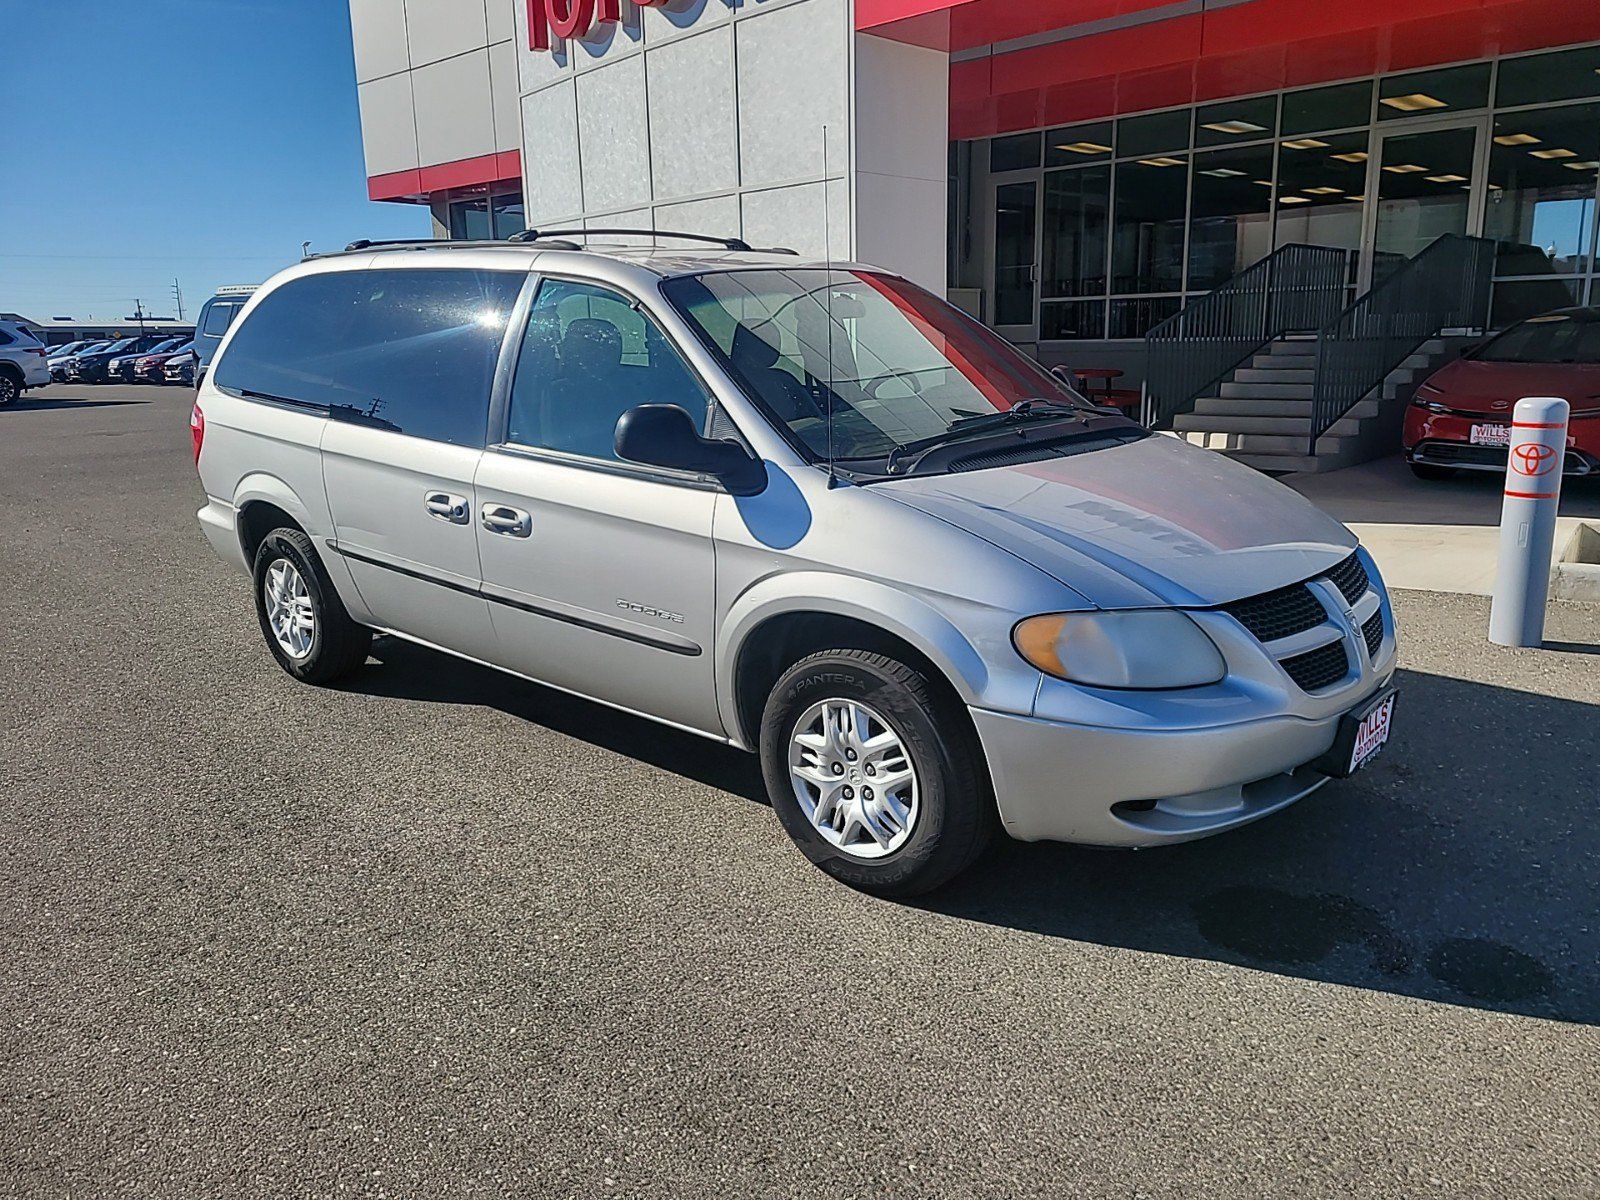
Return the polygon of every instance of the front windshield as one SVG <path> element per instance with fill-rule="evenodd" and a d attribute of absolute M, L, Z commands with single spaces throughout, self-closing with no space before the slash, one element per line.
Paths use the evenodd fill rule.
<path fill-rule="evenodd" d="M 108 344 L 105 349 L 110 352 L 116 352 L 128 349 L 135 345 L 136 339 L 126 339 L 112 344 Z"/>
<path fill-rule="evenodd" d="M 687 317 L 747 393 L 762 402 L 818 459 L 846 461 L 882 458 L 898 448 L 943 435 L 961 423 L 1007 411 L 1026 400 L 1068 406 L 1081 413 L 1094 411 L 1082 398 L 985 327 L 928 292 L 900 278 L 874 272 L 803 268 L 720 272 L 671 279 L 662 285 L 667 299 Z M 831 448 L 827 417 L 832 396 Z"/>
<path fill-rule="evenodd" d="M 1600 364 L 1600 313 L 1581 312 L 1552 314 L 1530 318 L 1510 328 L 1487 344 L 1474 356 L 1478 361 L 1508 363 Z"/>

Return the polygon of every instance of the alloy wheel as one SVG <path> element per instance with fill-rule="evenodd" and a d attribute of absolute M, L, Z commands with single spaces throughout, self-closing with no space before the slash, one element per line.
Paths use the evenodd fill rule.
<path fill-rule="evenodd" d="M 792 785 L 797 803 L 818 834 L 842 853 L 861 859 L 878 859 L 897 851 L 910 837 L 919 816 L 918 780 L 910 756 L 900 736 L 877 711 L 855 699 L 831 698 L 814 703 L 800 716 L 791 733 L 788 758 Z"/>
<path fill-rule="evenodd" d="M 287 559 L 279 558 L 269 566 L 263 578 L 263 592 L 269 624 L 278 647 L 291 659 L 300 660 L 310 654 L 316 633 L 316 616 L 310 595 L 303 578 L 294 564 Z"/>

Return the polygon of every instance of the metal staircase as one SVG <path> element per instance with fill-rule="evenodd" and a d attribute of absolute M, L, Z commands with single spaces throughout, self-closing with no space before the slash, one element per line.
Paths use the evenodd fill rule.
<path fill-rule="evenodd" d="M 1395 452 L 1406 403 L 1421 380 L 1457 353 L 1464 338 L 1450 333 L 1485 328 L 1495 243 L 1484 239 L 1445 234 L 1386 274 L 1380 283 L 1335 313 L 1323 315 L 1314 332 L 1281 332 L 1180 405 L 1161 404 L 1160 389 L 1172 394 L 1172 365 L 1153 351 L 1149 366 L 1157 385 L 1154 402 L 1147 384 L 1146 415 L 1153 427 L 1168 423 L 1180 437 L 1268 471 L 1327 471 Z M 1189 372 L 1191 381 L 1207 371 L 1202 364 Z M 1195 304 L 1213 303 L 1208 295 Z"/>

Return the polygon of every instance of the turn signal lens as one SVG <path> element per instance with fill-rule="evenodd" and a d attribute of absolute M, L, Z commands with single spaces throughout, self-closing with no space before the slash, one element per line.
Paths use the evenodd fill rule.
<path fill-rule="evenodd" d="M 1036 669 L 1058 678 L 1090 686 L 1126 689 L 1164 689 L 1202 686 L 1222 680 L 1227 667 L 1219 650 L 1191 618 L 1172 609 L 1144 611 L 1050 614 L 1024 619 L 1013 629 L 1013 642 L 1020 655 Z"/>
<path fill-rule="evenodd" d="M 197 466 L 204 438 L 205 424 L 203 412 L 197 401 L 192 408 L 190 423 L 194 460 Z"/>

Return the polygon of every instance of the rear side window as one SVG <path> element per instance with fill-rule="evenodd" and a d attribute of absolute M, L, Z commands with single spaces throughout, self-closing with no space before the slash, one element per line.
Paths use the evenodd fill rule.
<path fill-rule="evenodd" d="M 5 328 L 0 328 L 0 346 L 13 344 L 16 340 Z"/>
<path fill-rule="evenodd" d="M 242 301 L 213 301 L 208 306 L 202 324 L 200 332 L 206 336 L 219 338 L 226 332 L 238 310 L 242 305 Z"/>
<path fill-rule="evenodd" d="M 467 270 L 394 269 L 318 274 L 290 281 L 265 296 L 236 331 L 213 375 L 217 387 L 327 408 L 331 415 L 422 438 L 468 446 L 483 445 L 492 379 L 505 326 L 526 275 L 520 273 Z"/>

